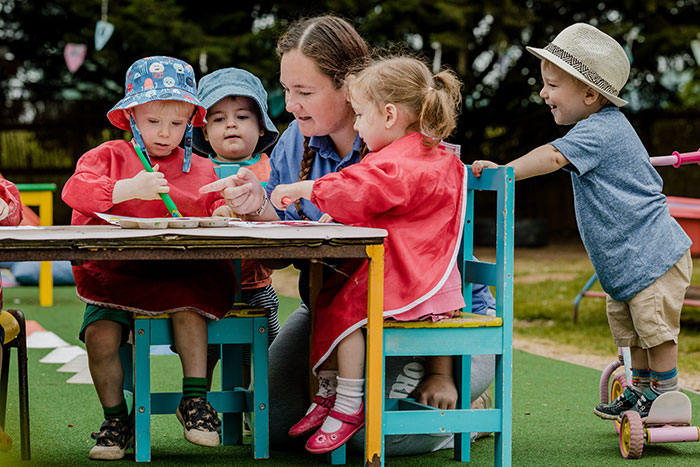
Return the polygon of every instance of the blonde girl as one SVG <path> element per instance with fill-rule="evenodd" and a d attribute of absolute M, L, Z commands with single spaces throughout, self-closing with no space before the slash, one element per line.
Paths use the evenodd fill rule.
<path fill-rule="evenodd" d="M 438 319 L 452 315 L 464 306 L 456 260 L 460 242 L 465 201 L 465 167 L 458 157 L 439 148 L 438 144 L 455 129 L 460 97 L 460 82 L 452 72 L 444 71 L 433 76 L 421 61 L 405 56 L 376 61 L 348 81 L 348 92 L 355 115 L 354 127 L 371 152 L 359 163 L 318 179 L 277 186 L 271 194 L 272 204 L 279 209 L 304 197 L 337 221 L 348 224 L 387 229 L 389 233 L 385 246 L 385 316 L 399 320 Z M 325 400 L 317 404 L 331 407 L 322 425 L 306 443 L 307 450 L 313 453 L 328 453 L 343 444 L 365 424 L 363 403 L 365 343 L 361 328 L 366 321 L 366 292 L 367 263 L 342 263 L 339 273 L 325 284 L 317 303 L 318 314 L 314 324 L 311 361 L 316 371 L 336 353 L 338 375 L 334 400 Z M 316 421 L 315 411 L 311 409 L 297 425 L 306 428 Z M 450 358 L 437 359 L 437 365 L 448 366 Z"/>

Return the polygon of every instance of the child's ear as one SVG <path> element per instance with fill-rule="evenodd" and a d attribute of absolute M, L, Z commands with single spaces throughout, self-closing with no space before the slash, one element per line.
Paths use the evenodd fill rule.
<path fill-rule="evenodd" d="M 584 103 L 587 105 L 591 105 L 595 103 L 601 95 L 599 91 L 596 90 L 589 86 L 586 89 L 584 96 Z"/>
<path fill-rule="evenodd" d="M 384 108 L 385 129 L 391 129 L 398 120 L 398 111 L 397 107 L 393 104 L 388 104 Z"/>
<path fill-rule="evenodd" d="M 205 141 L 207 141 L 208 143 L 209 140 L 207 132 L 207 128 L 205 124 L 203 127 L 202 125 L 202 130 Z"/>

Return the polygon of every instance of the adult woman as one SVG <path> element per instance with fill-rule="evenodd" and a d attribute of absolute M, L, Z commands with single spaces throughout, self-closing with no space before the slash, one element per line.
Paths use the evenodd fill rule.
<path fill-rule="evenodd" d="M 334 16 L 322 16 L 298 21 L 278 40 L 277 51 L 281 59 L 280 80 L 285 91 L 286 109 L 296 117 L 281 137 L 271 156 L 272 171 L 265 192 L 250 171 L 242 171 L 236 176 L 215 182 L 204 189 L 220 189 L 232 210 L 251 220 L 302 219 L 320 220 L 323 215 L 309 200 L 299 200 L 284 211 L 276 211 L 268 201 L 268 195 L 277 185 L 315 179 L 358 162 L 366 151 L 354 128 L 354 113 L 345 93 L 345 77 L 370 56 L 365 42 L 348 22 Z M 287 430 L 303 416 L 308 404 L 308 344 L 309 324 L 307 268 L 301 263 L 299 288 L 303 303 L 287 320 L 270 350 L 270 434 L 273 445 L 288 444 Z M 391 397 L 406 397 L 409 393 L 422 402 L 441 408 L 454 407 L 457 395 L 451 375 L 449 359 L 430 359 L 397 359 L 386 363 L 386 393 Z M 390 437 L 386 442 L 386 454 L 395 455 L 425 452 L 450 446 L 450 436 L 413 435 Z M 472 400 L 476 399 L 493 380 L 493 356 L 486 356 L 472 361 Z M 475 290 L 474 302 L 478 312 L 494 306 L 486 287 Z M 352 438 L 351 445 L 362 447 L 364 436 L 361 431 Z"/>

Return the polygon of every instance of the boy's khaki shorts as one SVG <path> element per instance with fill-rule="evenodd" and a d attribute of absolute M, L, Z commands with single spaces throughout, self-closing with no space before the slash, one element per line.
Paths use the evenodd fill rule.
<path fill-rule="evenodd" d="M 680 316 L 686 292 L 690 284 L 693 265 L 689 249 L 681 259 L 662 276 L 627 302 L 617 302 L 608 295 L 606 301 L 608 322 L 617 347 L 639 347 L 646 349 L 654 347 L 668 341 L 677 342 L 680 329 Z"/>

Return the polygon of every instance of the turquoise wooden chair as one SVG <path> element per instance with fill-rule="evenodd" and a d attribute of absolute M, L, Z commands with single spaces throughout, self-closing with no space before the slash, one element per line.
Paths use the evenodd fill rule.
<path fill-rule="evenodd" d="M 458 406 L 453 410 L 443 410 L 420 404 L 413 399 L 384 399 L 382 453 L 381 465 L 384 464 L 384 435 L 435 433 L 455 433 L 454 458 L 462 462 L 468 462 L 470 458 L 470 432 L 495 432 L 494 465 L 511 465 L 512 417 L 512 331 L 513 315 L 514 177 L 512 168 L 485 169 L 480 178 L 473 177 L 469 168 L 467 204 L 463 243 L 459 263 L 464 283 L 463 292 L 467 310 L 471 309 L 472 283 L 492 285 L 496 300 L 496 318 L 463 312 L 462 317 L 435 322 L 384 322 L 384 356 L 427 356 L 454 355 L 455 380 L 459 394 Z M 473 261 L 474 215 L 475 191 L 490 191 L 496 193 L 496 263 Z M 496 354 L 496 364 L 494 408 L 475 410 L 470 409 L 471 354 Z M 345 463 L 345 445 L 328 454 L 328 462 L 336 465 Z"/>
<path fill-rule="evenodd" d="M 207 393 L 207 400 L 222 416 L 222 431 L 221 436 L 223 445 L 238 445 L 242 443 L 242 414 L 251 413 L 251 454 L 254 459 L 269 459 L 269 411 L 268 368 L 268 326 L 266 310 L 238 303 L 228 314 L 217 322 L 208 321 L 208 343 L 221 345 L 221 391 L 211 391 Z M 135 420 L 134 452 L 136 462 L 147 462 L 151 460 L 150 416 L 157 414 L 174 414 L 182 396 L 182 392 L 151 393 L 150 370 L 150 345 L 170 345 L 174 343 L 171 323 L 168 315 L 153 317 L 135 315 L 133 331 L 134 341 L 133 346 L 125 345 L 119 351 L 125 371 L 124 390 L 132 393 Z M 251 382 L 250 389 L 242 386 L 242 344 L 251 345 Z M 236 261 L 237 276 L 240 277 L 240 261 Z M 240 292 L 236 301 L 240 301 Z"/>
<path fill-rule="evenodd" d="M 4 433 L 2 429 L 5 425 L 10 360 L 11 356 L 11 350 L 14 346 L 17 351 L 20 426 L 21 446 L 21 460 L 30 460 L 31 456 L 30 443 L 29 402 L 26 339 L 26 330 L 24 314 L 18 310 L 0 310 L 0 325 L 4 338 L 0 340 L 3 352 L 2 367 L 0 371 L 0 451 L 8 450 L 11 446 L 12 442 L 8 435 Z"/>

